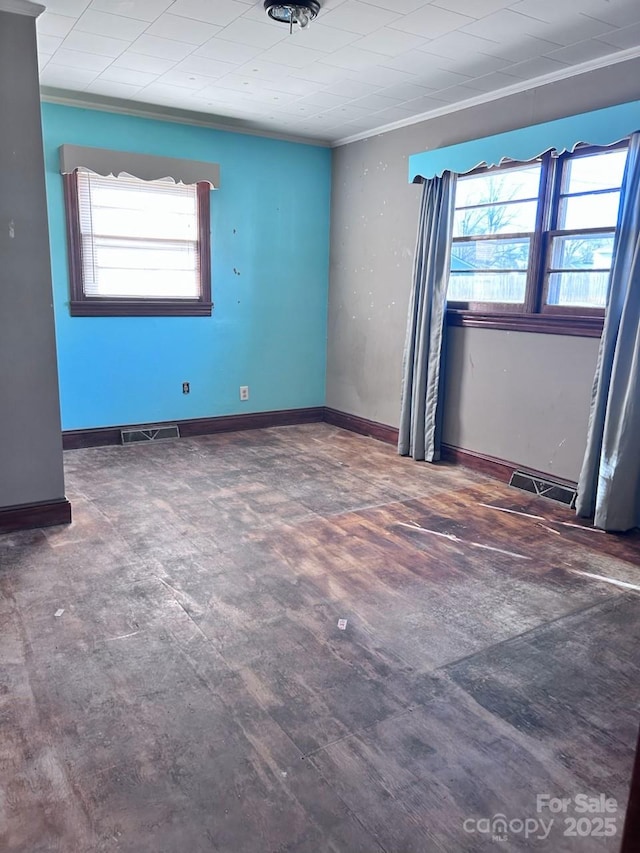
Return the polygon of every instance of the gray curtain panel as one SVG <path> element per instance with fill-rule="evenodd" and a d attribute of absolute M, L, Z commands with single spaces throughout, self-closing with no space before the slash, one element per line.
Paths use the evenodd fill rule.
<path fill-rule="evenodd" d="M 606 314 L 593 389 L 589 424 L 587 448 L 578 486 L 577 512 L 579 516 L 594 517 L 595 527 L 609 531 L 625 531 L 640 525 L 640 133 L 635 133 L 631 138 L 623 185 L 620 211 Z"/>
<path fill-rule="evenodd" d="M 443 345 L 455 199 L 455 175 L 446 171 L 442 177 L 436 177 L 424 183 L 414 265 L 413 287 L 410 303 L 403 364 L 401 415 L 398 448 L 399 454 L 430 462 L 439 460 L 442 416 Z"/>

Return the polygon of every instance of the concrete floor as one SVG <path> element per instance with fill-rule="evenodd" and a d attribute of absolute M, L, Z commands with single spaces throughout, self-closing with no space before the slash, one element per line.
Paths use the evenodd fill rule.
<path fill-rule="evenodd" d="M 413 463 L 382 444 L 320 424 L 66 453 L 68 494 L 74 513 L 73 526 L 0 536 L 0 849 L 9 853 L 124 851 L 128 853 L 281 853 L 451 853 L 486 850 L 617 851 L 638 725 L 640 624 L 637 593 L 600 578 L 640 585 L 640 545 L 635 537 L 612 537 L 580 526 L 569 510 L 459 468 Z M 571 798 L 583 794 L 617 799 L 617 811 L 588 813 L 588 834 L 565 835 L 577 813 L 572 799 L 565 813 L 536 812 L 537 795 Z M 499 840 L 485 831 L 498 813 L 515 822 Z M 598 838 L 599 818 L 613 817 L 617 835 Z"/>

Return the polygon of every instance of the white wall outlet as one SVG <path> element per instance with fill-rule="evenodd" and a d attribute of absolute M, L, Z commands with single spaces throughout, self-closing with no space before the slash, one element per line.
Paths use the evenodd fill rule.
<path fill-rule="evenodd" d="M 239 392 L 240 394 L 240 400 L 243 401 L 247 401 L 249 398 L 249 386 L 240 386 Z"/>

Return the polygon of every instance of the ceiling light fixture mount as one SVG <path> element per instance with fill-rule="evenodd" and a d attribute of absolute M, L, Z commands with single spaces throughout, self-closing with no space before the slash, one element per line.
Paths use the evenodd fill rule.
<path fill-rule="evenodd" d="M 292 34 L 294 25 L 298 25 L 299 29 L 304 29 L 308 26 L 310 22 L 316 18 L 320 10 L 320 3 L 316 0 L 303 0 L 303 2 L 291 3 L 279 3 L 272 0 L 265 0 L 264 4 L 264 8 L 270 18 L 278 22 L 283 23 L 288 25 Z"/>

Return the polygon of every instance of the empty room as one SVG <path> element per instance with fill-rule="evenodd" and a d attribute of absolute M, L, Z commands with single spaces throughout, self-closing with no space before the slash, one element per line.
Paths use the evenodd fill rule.
<path fill-rule="evenodd" d="M 310 0 L 293 3 L 247 0 L 0 0 L 0 850 L 4 853 L 338 853 L 637 853 L 640 848 L 640 8 L 637 0 Z"/>

